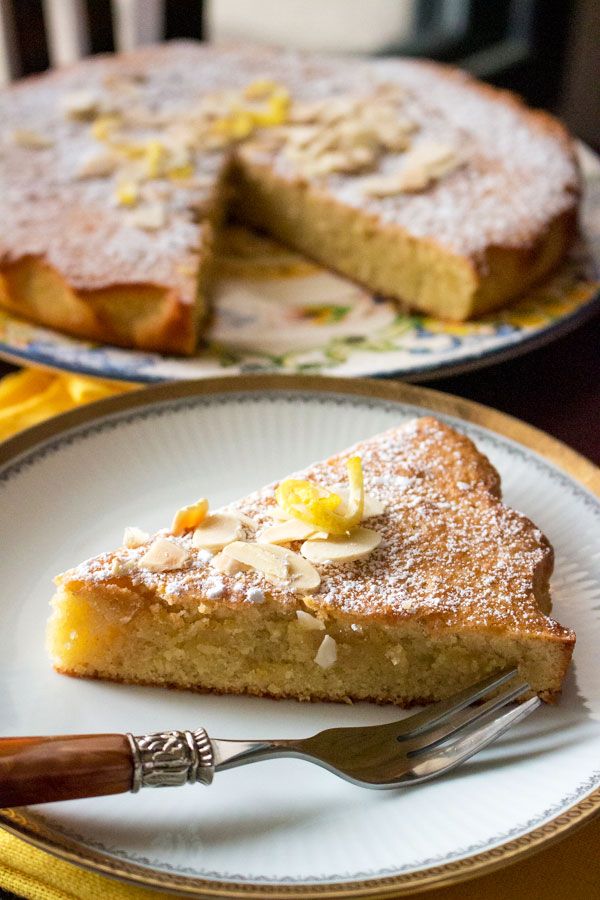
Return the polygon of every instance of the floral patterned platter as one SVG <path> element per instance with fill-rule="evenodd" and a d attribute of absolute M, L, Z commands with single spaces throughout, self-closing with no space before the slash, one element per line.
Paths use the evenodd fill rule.
<path fill-rule="evenodd" d="M 214 297 L 215 312 L 206 344 L 193 357 L 185 359 L 100 345 L 68 337 L 0 311 L 0 355 L 16 363 L 41 366 L 126 381 L 144 383 L 250 372 L 318 373 L 340 376 L 397 376 L 414 382 L 487 365 L 526 352 L 573 329 L 600 307 L 600 161 L 589 151 L 582 147 L 581 159 L 586 182 L 582 218 L 582 237 L 563 267 L 548 281 L 534 289 L 514 305 L 469 323 L 455 324 L 401 311 L 395 303 L 376 296 L 268 239 L 234 226 L 227 230 L 219 258 L 219 274 Z"/>

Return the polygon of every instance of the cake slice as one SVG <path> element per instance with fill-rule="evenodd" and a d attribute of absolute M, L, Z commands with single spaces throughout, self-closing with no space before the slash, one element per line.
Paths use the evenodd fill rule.
<path fill-rule="evenodd" d="M 378 435 L 274 485 L 208 515 L 206 500 L 178 512 L 172 526 L 151 537 L 136 528 L 127 529 L 124 546 L 94 558 L 59 576 L 48 631 L 48 648 L 56 669 L 66 674 L 197 690 L 336 701 L 371 700 L 406 706 L 438 700 L 508 665 L 516 665 L 540 697 L 552 701 L 560 690 L 575 641 L 574 634 L 551 619 L 549 582 L 554 551 L 531 520 L 501 504 L 499 474 L 468 438 L 432 418 L 421 418 Z"/>
<path fill-rule="evenodd" d="M 408 59 L 358 61 L 244 45 L 225 46 L 178 42 L 111 56 L 96 57 L 0 90 L 0 306 L 34 321 L 85 338 L 147 350 L 191 354 L 204 333 L 215 241 L 225 209 L 379 294 L 399 299 L 405 307 L 445 319 L 461 321 L 504 305 L 552 270 L 563 258 L 575 234 L 580 180 L 573 145 L 565 129 L 549 115 L 529 110 L 517 99 L 447 67 Z"/>

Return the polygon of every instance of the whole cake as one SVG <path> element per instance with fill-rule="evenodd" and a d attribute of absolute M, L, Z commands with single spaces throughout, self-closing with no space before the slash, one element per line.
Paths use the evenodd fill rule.
<path fill-rule="evenodd" d="M 212 514 L 205 499 L 177 512 L 171 527 L 151 537 L 136 528 L 126 528 L 123 547 L 96 557 L 59 576 L 48 631 L 48 647 L 56 669 L 66 674 L 199 690 L 340 701 L 367 699 L 404 706 L 441 699 L 508 665 L 517 666 L 533 690 L 548 701 L 557 696 L 571 657 L 576 635 L 550 618 L 549 579 L 553 563 L 552 546 L 529 519 L 501 504 L 499 476 L 468 439 L 432 418 L 422 418 L 381 434 Z"/>
<path fill-rule="evenodd" d="M 193 353 L 206 320 L 214 241 L 226 210 L 380 294 L 394 297 L 412 309 L 450 320 L 463 320 L 503 305 L 545 275 L 563 258 L 576 229 L 578 170 L 571 141 L 562 126 L 548 115 L 529 110 L 514 96 L 480 84 L 457 70 L 416 60 L 343 60 L 241 45 L 220 47 L 179 41 L 122 55 L 91 58 L 70 68 L 20 82 L 0 93 L 0 305 L 35 321 L 90 339 L 163 352 Z"/>

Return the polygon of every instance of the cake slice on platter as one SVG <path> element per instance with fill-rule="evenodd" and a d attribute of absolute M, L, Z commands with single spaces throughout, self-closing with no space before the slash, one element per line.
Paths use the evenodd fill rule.
<path fill-rule="evenodd" d="M 499 474 L 468 438 L 432 418 L 420 418 L 368 439 L 281 482 L 269 486 L 213 513 L 204 499 L 176 513 L 172 526 L 152 536 L 128 527 L 122 547 L 89 560 L 59 576 L 48 631 L 48 648 L 56 669 L 65 674 L 198 690 L 333 701 L 370 700 L 408 706 L 443 698 L 489 674 L 513 664 L 541 698 L 552 701 L 560 690 L 576 637 L 552 619 L 549 583 L 554 554 L 548 541 L 530 520 L 501 503 Z"/>

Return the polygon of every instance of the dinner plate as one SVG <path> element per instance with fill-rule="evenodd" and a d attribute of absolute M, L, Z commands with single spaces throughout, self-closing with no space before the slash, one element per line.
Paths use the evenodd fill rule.
<path fill-rule="evenodd" d="M 491 410 L 432 391 L 384 382 L 273 376 L 248 377 L 161 386 L 113 398 L 50 420 L 0 447 L 2 590 L 0 621 L 0 733 L 5 734 L 144 732 L 204 726 L 212 736 L 235 738 L 306 736 L 325 727 L 389 722 L 406 714 L 390 706 L 326 704 L 198 694 L 74 679 L 53 672 L 43 646 L 52 575 L 120 541 L 124 524 L 134 524 L 149 530 L 164 526 L 176 508 L 203 493 L 217 506 L 381 430 L 430 411 L 467 434 L 500 470 L 507 502 L 534 519 L 556 548 L 556 570 L 552 580 L 555 618 L 577 630 L 577 645 L 560 704 L 543 708 L 454 773 L 421 786 L 388 792 L 367 791 L 299 760 L 278 760 L 219 774 L 211 787 L 196 786 L 28 807 L 0 813 L 2 826 L 79 865 L 139 883 L 208 896 L 299 897 L 400 894 L 458 880 L 503 864 L 554 839 L 600 809 L 600 478 L 591 463 L 539 432 Z"/>
<path fill-rule="evenodd" d="M 453 324 L 429 317 L 402 312 L 394 302 L 375 296 L 351 282 L 313 264 L 272 241 L 236 227 L 226 230 L 217 262 L 218 277 L 213 291 L 214 313 L 205 344 L 195 356 L 186 359 L 89 343 L 37 326 L 0 310 L 0 355 L 19 364 L 35 365 L 120 380 L 143 383 L 255 372 L 318 373 L 347 377 L 396 375 L 411 381 L 425 380 L 485 366 L 526 352 L 571 331 L 600 308 L 600 163 L 590 150 L 579 148 L 585 182 L 581 221 L 581 238 L 562 267 L 549 280 L 529 292 L 517 303 L 470 323 Z"/>

